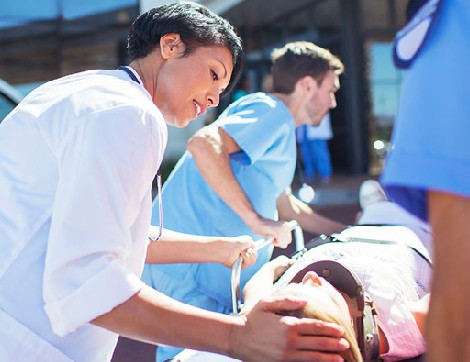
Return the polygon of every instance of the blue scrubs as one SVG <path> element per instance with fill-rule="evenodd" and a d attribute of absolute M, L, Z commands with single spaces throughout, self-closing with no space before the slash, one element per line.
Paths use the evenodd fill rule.
<path fill-rule="evenodd" d="M 402 205 L 407 210 L 426 221 L 428 216 L 427 193 L 429 189 L 459 194 L 470 198 L 470 68 L 468 64 L 470 57 L 469 25 L 470 21 L 470 2 L 466 0 L 447 0 L 442 2 L 442 8 L 418 57 L 405 75 L 399 110 L 392 140 L 392 147 L 388 157 L 382 181 L 390 198 Z"/>
<path fill-rule="evenodd" d="M 254 93 L 244 97 L 229 106 L 221 115 L 215 124 L 225 130 L 239 145 L 241 151 L 230 155 L 230 162 L 234 175 L 253 205 L 258 214 L 266 218 L 277 219 L 276 199 L 292 182 L 295 170 L 296 160 L 295 126 L 293 117 L 284 103 L 272 96 L 262 93 Z M 256 240 L 262 237 L 255 235 L 218 195 L 209 186 L 201 176 L 190 153 L 186 152 L 180 160 L 163 188 L 164 227 L 173 230 L 198 235 L 228 236 L 251 235 Z M 176 299 L 205 309 L 227 314 L 231 312 L 230 270 L 218 263 L 197 264 L 145 265 L 143 280 L 154 288 Z M 257 264 L 242 270 L 241 287 L 271 256 L 273 246 L 268 246 L 258 252 Z M 158 347 L 157 352 L 157 360 L 162 361 L 175 355 L 180 350 L 172 347 Z M 158 225 L 158 202 L 154 202 L 152 224 Z"/>

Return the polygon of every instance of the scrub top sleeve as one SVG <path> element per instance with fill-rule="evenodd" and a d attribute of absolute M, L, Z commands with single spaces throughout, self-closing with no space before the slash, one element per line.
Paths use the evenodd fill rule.
<path fill-rule="evenodd" d="M 120 107 L 112 110 L 102 111 L 77 120 L 77 124 L 64 141 L 58 164 L 59 179 L 56 193 L 46 259 L 43 286 L 45 309 L 55 333 L 62 336 L 87 323 L 91 320 L 110 311 L 117 305 L 123 303 L 140 290 L 143 284 L 137 274 L 141 271 L 129 266 L 135 257 L 135 249 L 142 250 L 142 259 L 145 254 L 147 228 L 141 227 L 139 232 L 135 233 L 136 225 L 143 225 L 140 216 L 143 206 L 148 207 L 148 226 L 150 221 L 150 200 L 145 200 L 151 190 L 151 184 L 161 157 L 155 136 L 155 121 L 131 107 Z"/>
<path fill-rule="evenodd" d="M 292 117 L 287 109 L 284 105 L 270 97 L 266 97 L 244 105 L 244 102 L 240 103 L 237 110 L 216 124 L 223 129 L 231 136 L 241 149 L 250 158 L 250 164 L 254 163 L 258 160 L 275 144 L 276 140 L 286 132 L 289 126 L 289 122 L 293 122 Z"/>

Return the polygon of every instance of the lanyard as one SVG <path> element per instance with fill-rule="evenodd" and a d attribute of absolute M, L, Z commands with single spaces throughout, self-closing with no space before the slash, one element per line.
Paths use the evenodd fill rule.
<path fill-rule="evenodd" d="M 157 180 L 157 194 L 159 209 L 159 234 L 155 237 L 148 237 L 152 241 L 157 241 L 161 237 L 163 229 L 163 217 L 162 194 L 162 166 L 161 164 L 156 174 Z M 125 71 L 134 82 L 141 83 L 134 73 L 130 69 L 129 67 L 125 66 L 121 66 L 116 69 Z"/>
<path fill-rule="evenodd" d="M 125 66 L 121 66 L 116 69 L 121 70 L 122 70 L 126 72 L 132 80 L 140 84 L 141 83 L 136 76 L 129 68 L 130 67 Z"/>

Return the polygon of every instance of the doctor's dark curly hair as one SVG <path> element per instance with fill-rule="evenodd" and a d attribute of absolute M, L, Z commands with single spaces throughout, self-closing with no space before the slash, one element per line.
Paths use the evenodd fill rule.
<path fill-rule="evenodd" d="M 226 47 L 231 53 L 234 66 L 229 86 L 225 89 L 224 94 L 229 93 L 240 77 L 244 62 L 244 55 L 241 38 L 237 34 L 234 27 L 226 20 L 211 11 L 202 5 L 191 2 L 179 2 L 154 8 L 140 15 L 133 23 L 128 36 L 128 53 L 131 60 L 144 58 L 156 48 L 160 48 L 160 40 L 163 35 L 174 33 L 179 34 L 185 46 L 183 57 L 188 57 L 197 47 L 210 47 L 215 46 Z"/>

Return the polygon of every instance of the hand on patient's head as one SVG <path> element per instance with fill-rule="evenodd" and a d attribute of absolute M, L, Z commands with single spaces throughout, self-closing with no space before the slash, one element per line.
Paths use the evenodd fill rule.
<path fill-rule="evenodd" d="M 343 330 L 339 325 L 310 319 L 300 319 L 293 317 L 276 315 L 277 310 L 295 310 L 303 307 L 307 301 L 293 298 L 274 296 L 268 296 L 257 303 L 241 317 L 245 321 L 241 330 L 234 329 L 231 349 L 239 352 L 237 358 L 248 361 L 254 361 L 305 360 L 305 355 L 309 356 L 310 360 L 334 361 L 338 360 L 339 354 L 346 350 L 349 346 L 348 342 L 342 338 Z M 257 355 L 259 356 L 259 350 L 270 355 L 265 358 L 259 358 L 248 357 L 250 345 L 258 351 Z M 304 358 L 296 358 L 302 356 Z"/>

